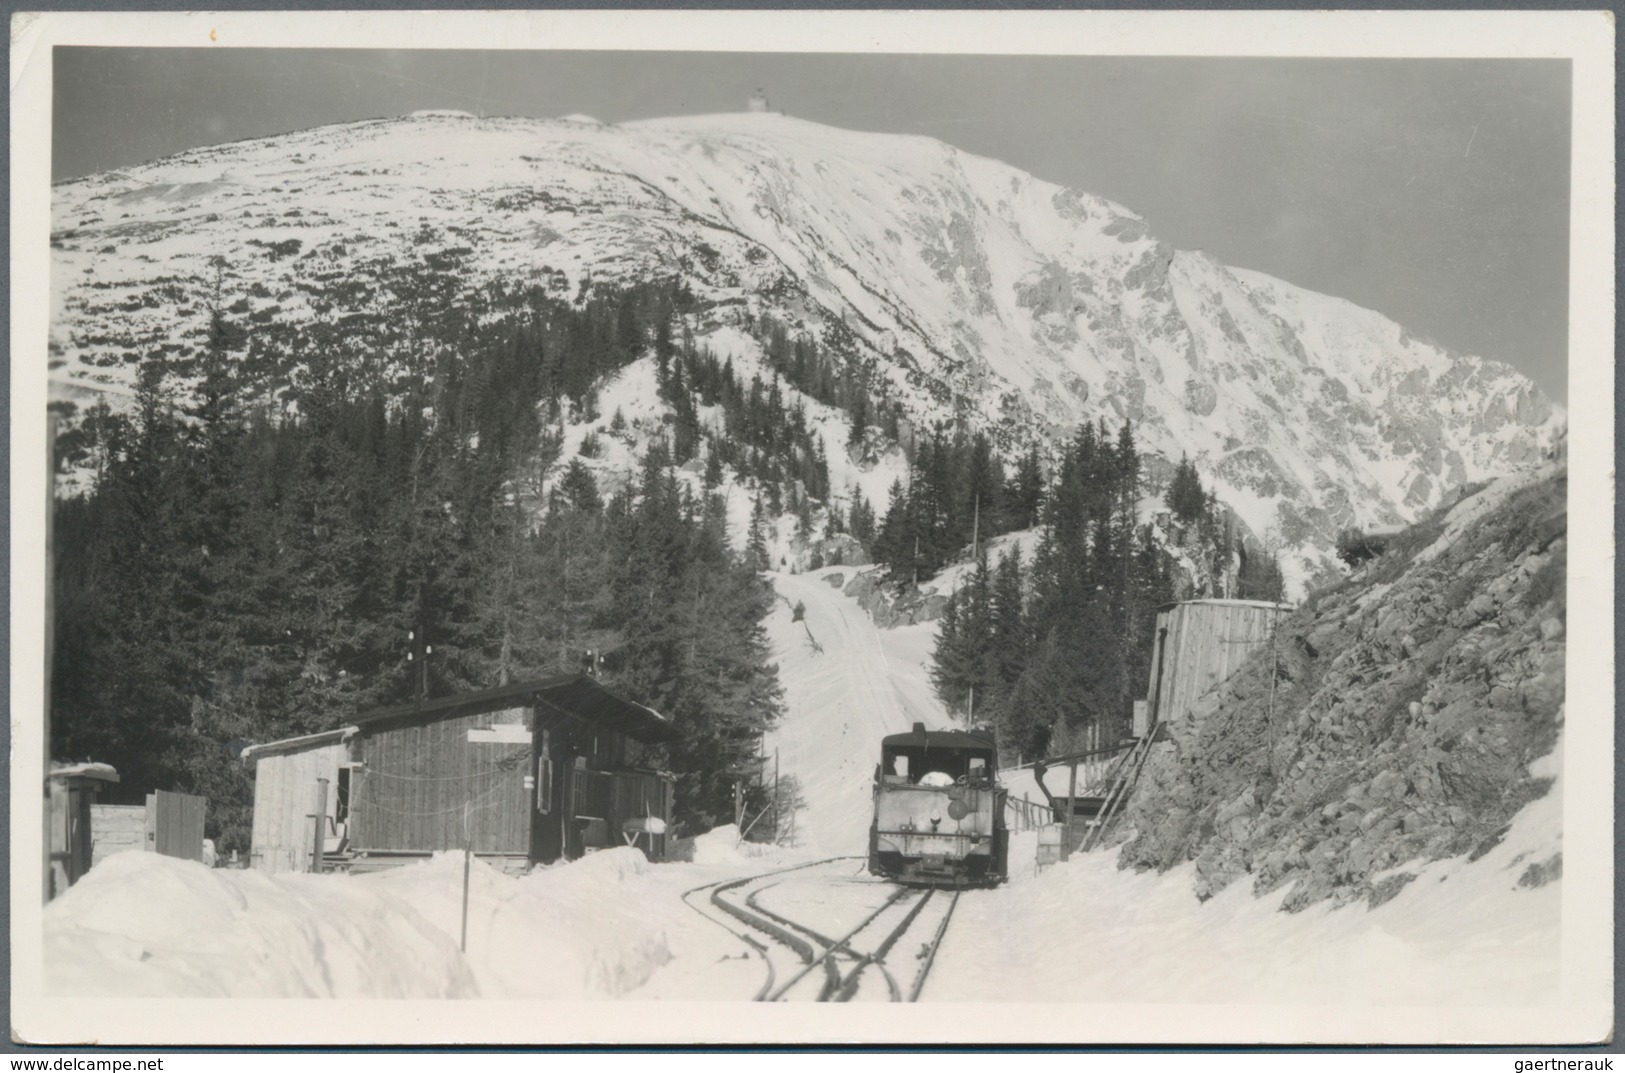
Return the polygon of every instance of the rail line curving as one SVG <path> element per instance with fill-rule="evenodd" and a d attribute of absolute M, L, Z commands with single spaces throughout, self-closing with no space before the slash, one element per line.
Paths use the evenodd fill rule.
<path fill-rule="evenodd" d="M 822 1001 L 849 1002 L 863 992 L 864 980 L 879 978 L 890 1001 L 916 1001 L 924 987 L 950 923 L 961 892 L 896 886 L 889 890 L 879 907 L 867 910 L 860 921 L 842 934 L 832 935 L 826 924 L 813 925 L 770 903 L 786 875 L 854 858 L 832 857 L 701 886 L 684 893 L 684 902 L 708 919 L 746 941 L 763 963 L 766 979 L 754 997 L 758 1001 L 785 1001 L 796 993 Z M 914 976 L 906 996 L 886 959 L 905 936 L 925 934 L 920 944 Z M 784 954 L 774 957 L 773 950 L 788 951 L 795 960 L 794 968 L 783 972 Z M 815 984 L 802 982 L 821 969 L 823 978 Z M 703 909 L 694 896 L 707 895 Z M 941 911 L 926 912 L 928 906 L 936 906 Z"/>

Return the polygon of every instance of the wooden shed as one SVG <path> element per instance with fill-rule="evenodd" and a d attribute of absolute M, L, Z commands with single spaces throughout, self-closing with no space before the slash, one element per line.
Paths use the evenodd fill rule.
<path fill-rule="evenodd" d="M 52 764 L 46 786 L 46 803 L 49 838 L 47 849 L 47 896 L 54 899 L 91 869 L 93 855 L 92 808 L 100 791 L 105 785 L 119 782 L 117 771 L 108 764 L 89 762 L 74 764 Z"/>
<path fill-rule="evenodd" d="M 243 759 L 255 765 L 255 801 L 251 831 L 250 867 L 270 872 L 309 871 L 314 851 L 316 816 L 320 816 L 325 850 L 332 840 L 341 840 L 341 805 L 353 768 L 347 742 L 360 732 L 354 725 L 333 730 L 250 747 L 243 752 Z M 335 853 L 341 849 L 341 844 L 330 844 Z"/>
<path fill-rule="evenodd" d="M 372 867 L 471 845 L 475 853 L 511 869 L 578 856 L 590 849 L 635 843 L 657 859 L 665 854 L 665 827 L 672 812 L 673 779 L 648 763 L 647 748 L 676 737 L 675 727 L 660 714 L 616 695 L 588 675 L 576 674 L 371 711 L 334 731 L 252 747 L 243 756 L 256 765 L 253 865 L 268 870 L 309 870 L 315 858 L 318 816 L 325 855 L 350 867 Z"/>
<path fill-rule="evenodd" d="M 1148 686 L 1149 705 L 1136 707 L 1135 737 L 1142 737 L 1159 723 L 1175 723 L 1187 716 L 1196 700 L 1229 678 L 1255 650 L 1271 644 L 1278 619 L 1291 609 L 1290 605 L 1270 602 L 1229 599 L 1198 599 L 1166 605 L 1158 609 L 1155 646 Z"/>

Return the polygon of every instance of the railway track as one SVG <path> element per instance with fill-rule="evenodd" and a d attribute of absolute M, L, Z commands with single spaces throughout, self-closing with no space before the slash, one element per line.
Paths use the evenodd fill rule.
<path fill-rule="evenodd" d="M 833 877 L 825 881 L 819 922 L 813 923 L 782 888 L 789 883 L 804 883 L 813 870 L 861 858 L 835 857 L 699 887 L 683 894 L 690 907 L 747 942 L 764 966 L 765 981 L 754 997 L 758 1001 L 808 1000 L 841 1002 L 863 1000 L 916 1001 L 921 995 L 957 904 L 960 891 L 909 888 L 878 881 L 841 884 Z M 854 903 L 846 918 L 857 923 L 830 928 L 828 895 L 844 887 Z"/>

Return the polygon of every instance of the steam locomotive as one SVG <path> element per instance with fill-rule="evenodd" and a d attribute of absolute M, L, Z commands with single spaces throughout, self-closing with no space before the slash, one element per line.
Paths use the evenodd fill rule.
<path fill-rule="evenodd" d="M 992 886 L 1006 879 L 1008 867 L 1008 833 L 1005 821 L 1005 790 L 995 779 L 996 747 L 991 731 L 928 731 L 918 722 L 910 732 L 884 737 L 873 789 L 873 821 L 870 829 L 868 871 L 913 886 Z"/>

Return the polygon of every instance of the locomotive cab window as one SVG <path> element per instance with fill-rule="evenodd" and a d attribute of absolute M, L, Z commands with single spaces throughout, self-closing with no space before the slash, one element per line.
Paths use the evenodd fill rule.
<path fill-rule="evenodd" d="M 929 776 L 932 783 L 955 782 L 961 779 L 985 780 L 990 777 L 991 757 L 984 754 L 973 754 L 962 749 L 905 747 L 886 751 L 881 769 L 889 782 L 905 781 L 911 784 L 920 784 Z"/>

